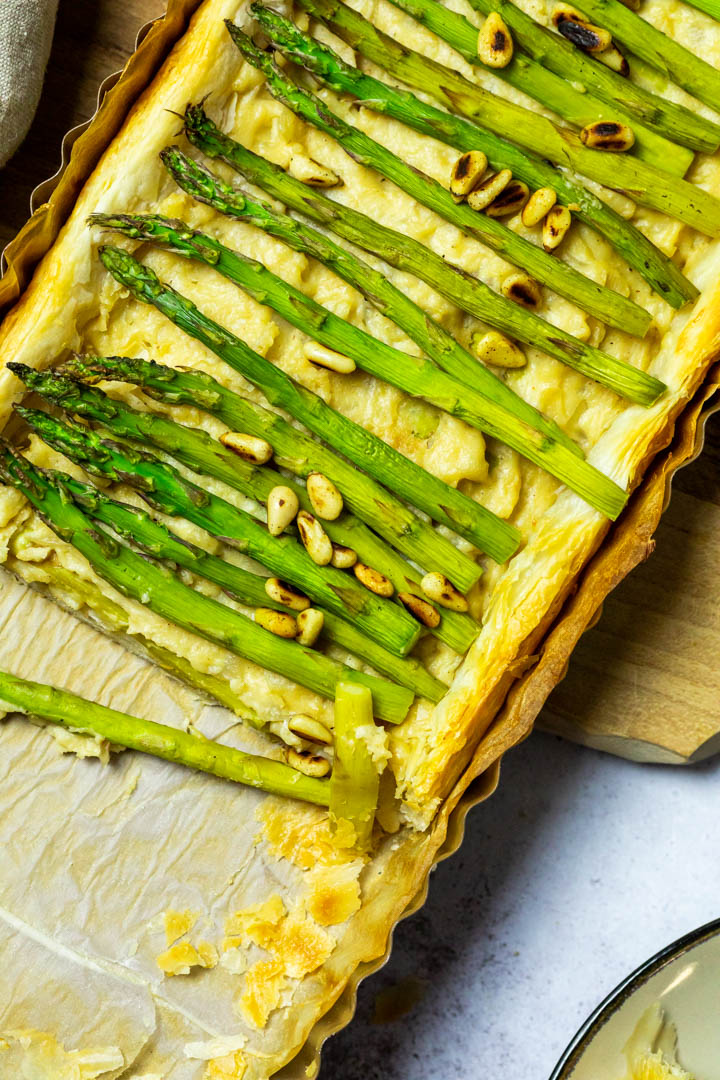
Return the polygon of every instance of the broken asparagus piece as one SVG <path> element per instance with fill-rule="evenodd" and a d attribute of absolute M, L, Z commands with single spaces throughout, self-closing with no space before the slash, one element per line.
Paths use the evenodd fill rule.
<path fill-rule="evenodd" d="M 377 715 L 395 723 L 402 722 L 412 702 L 412 692 L 387 681 L 339 664 L 320 653 L 268 633 L 245 616 L 183 584 L 166 569 L 151 562 L 114 538 L 89 518 L 73 500 L 64 484 L 62 475 L 39 470 L 5 445 L 0 448 L 0 471 L 3 481 L 19 489 L 52 530 L 81 553 L 101 578 L 124 595 L 142 604 L 172 623 L 222 646 L 262 667 L 275 672 L 326 697 L 333 697 L 338 681 L 354 681 L 373 689 Z"/>
<path fill-rule="evenodd" d="M 0 672 L 0 700 L 15 711 L 91 736 L 98 736 L 115 745 L 149 754 L 186 767 L 204 772 L 276 795 L 298 799 L 322 806 L 328 806 L 330 794 L 329 782 L 310 777 L 282 762 L 252 754 L 185 731 L 120 712 L 56 687 L 19 678 L 6 672 Z"/>
<path fill-rule="evenodd" d="M 302 52 L 302 62 L 336 91 L 353 95 L 366 107 L 390 116 L 421 133 L 440 140 L 466 153 L 483 153 L 496 171 L 506 169 L 533 189 L 552 190 L 565 205 L 574 204 L 576 217 L 605 237 L 631 266 L 672 306 L 678 308 L 698 295 L 697 289 L 681 272 L 669 256 L 660 251 L 644 234 L 571 176 L 468 120 L 436 108 L 409 92 L 389 85 L 346 63 L 329 48 L 295 29 L 283 36 L 284 48 L 293 56 Z M 305 0 L 314 13 L 325 11 L 324 0 Z M 256 7 L 256 18 L 267 9 Z M 376 42 L 376 50 L 382 50 L 383 40 Z M 447 16 L 453 16 L 454 12 L 441 8 Z M 441 6 L 431 0 L 433 8 Z"/>
<path fill-rule="evenodd" d="M 367 850 L 370 846 L 379 793 L 380 766 L 373 758 L 372 748 L 376 738 L 382 735 L 374 726 L 371 694 L 348 683 L 338 684 L 335 700 L 334 725 L 334 765 L 330 785 L 330 821 L 339 845 Z"/>
<path fill-rule="evenodd" d="M 422 468 L 383 441 L 330 407 L 320 397 L 294 381 L 280 369 L 249 348 L 247 344 L 199 310 L 190 300 L 159 280 L 152 270 L 121 249 L 105 247 L 98 253 L 107 270 L 141 302 L 153 305 L 183 331 L 204 344 L 221 359 L 262 389 L 270 403 L 285 410 L 335 449 L 408 502 L 456 532 L 498 561 L 503 562 L 517 550 L 520 537 L 516 530 L 483 507 Z M 458 565 L 473 561 L 450 545 L 453 561 L 447 575 L 460 587 L 469 587 L 460 580 Z M 476 567 L 475 581 L 480 575 L 480 568 Z"/>
<path fill-rule="evenodd" d="M 395 350 L 322 307 L 255 261 L 226 247 L 207 235 L 195 233 L 182 223 L 156 217 L 94 215 L 93 222 L 118 228 L 133 238 L 167 243 L 176 253 L 204 262 L 245 289 L 261 303 L 267 304 L 291 323 L 315 335 L 326 344 L 354 357 L 360 367 L 418 398 L 423 399 L 490 435 L 500 439 L 583 495 L 591 494 L 598 481 L 598 475 L 592 467 L 546 435 L 535 432 L 474 390 L 460 383 L 425 359 Z M 342 491 L 352 492 L 354 471 L 347 465 L 342 477 L 337 472 L 336 479 Z M 405 551 L 418 562 L 422 562 L 422 556 Z M 389 541 L 400 546 L 393 536 Z"/>
<path fill-rule="evenodd" d="M 379 172 L 402 190 L 513 264 L 533 275 L 537 280 L 609 325 L 642 335 L 647 330 L 650 320 L 648 313 L 632 301 L 588 278 L 563 261 L 552 258 L 543 250 L 517 234 L 501 221 L 486 214 L 478 214 L 464 203 L 456 203 L 451 195 L 439 182 L 407 164 L 390 150 L 332 112 L 326 103 L 301 87 L 280 70 L 272 56 L 260 49 L 229 20 L 226 24 L 236 46 L 245 59 L 265 74 L 269 91 L 294 113 L 333 138 L 356 161 Z M 488 289 L 487 306 L 492 307 L 492 291 Z"/>

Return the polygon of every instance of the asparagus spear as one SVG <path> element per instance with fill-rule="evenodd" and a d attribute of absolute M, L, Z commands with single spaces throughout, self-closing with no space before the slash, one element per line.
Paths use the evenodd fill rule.
<path fill-rule="evenodd" d="M 379 771 L 367 742 L 373 735 L 372 701 L 369 693 L 348 683 L 338 684 L 336 693 L 334 721 L 335 749 L 334 766 L 330 784 L 329 808 L 332 828 L 341 845 L 366 850 L 370 847 L 374 820 L 379 794 Z"/>
<path fill-rule="evenodd" d="M 170 562 L 220 586 L 228 595 L 249 606 L 286 610 L 282 604 L 272 599 L 265 590 L 265 579 L 177 537 L 173 532 L 142 509 L 115 501 L 92 485 L 67 477 L 64 482 L 73 499 L 89 516 L 110 528 L 119 536 L 164 562 Z M 437 703 L 447 691 L 448 687 L 429 673 L 417 660 L 397 657 L 362 633 L 350 623 L 328 612 L 324 612 L 323 638 L 367 662 L 379 672 L 412 691 L 416 695 Z"/>
<path fill-rule="evenodd" d="M 371 109 L 384 113 L 424 134 L 447 143 L 462 152 L 479 149 L 486 153 L 493 170 L 508 169 L 531 188 L 549 187 L 554 189 L 562 203 L 574 206 L 574 215 L 606 238 L 636 271 L 675 308 L 698 296 L 698 290 L 680 271 L 671 258 L 656 248 L 644 234 L 580 184 L 556 168 L 524 152 L 512 144 L 466 120 L 428 104 L 409 92 L 391 86 L 347 64 L 328 47 L 301 33 L 289 21 L 280 19 L 266 8 L 256 5 L 252 9 L 263 26 L 272 25 L 274 40 L 282 42 L 283 51 L 298 59 L 336 91 L 350 93 Z M 312 14 L 325 11 L 325 0 L 303 0 Z M 443 17 L 455 16 L 454 12 L 442 8 Z M 432 0 L 431 11 L 440 7 Z"/>
<path fill-rule="evenodd" d="M 328 806 L 330 794 L 330 782 L 310 777 L 282 762 L 251 754 L 176 728 L 132 716 L 87 700 L 67 691 L 48 685 L 21 679 L 6 672 L 0 672 L 0 699 L 15 710 L 79 732 L 99 736 L 114 744 L 145 753 L 194 769 L 256 788 L 272 794 L 295 798 L 322 806 Z"/>
<path fill-rule="evenodd" d="M 18 406 L 17 411 L 44 441 L 88 469 L 118 480 L 128 479 L 153 506 L 174 516 L 182 515 L 221 539 L 227 538 L 274 574 L 294 584 L 322 607 L 354 623 L 392 651 L 404 656 L 417 641 L 419 628 L 401 609 L 362 588 L 354 578 L 331 567 L 319 567 L 309 557 L 300 543 L 289 535 L 274 537 L 252 516 L 186 480 L 170 466 L 131 448 L 107 443 L 96 432 L 73 424 L 64 424 L 43 412 Z"/>
<path fill-rule="evenodd" d="M 186 128 L 190 140 L 209 156 L 221 158 L 271 195 L 359 246 L 372 251 L 391 265 L 414 274 L 425 281 L 466 311 L 481 320 L 488 321 L 486 292 L 490 292 L 475 278 L 449 263 L 418 242 L 378 223 L 362 213 L 328 198 L 291 177 L 279 167 L 247 150 L 238 143 L 219 132 L 197 106 L 186 112 Z M 619 364 L 624 372 L 629 366 L 582 342 L 514 304 L 514 316 L 509 332 L 517 339 L 540 348 L 545 352 L 631 399 L 647 405 L 653 403 L 665 389 L 663 384 L 645 373 L 632 369 L 627 381 L 620 377 Z M 610 376 L 609 369 L 616 373 L 615 379 Z"/>
<path fill-rule="evenodd" d="M 393 487 L 398 495 L 466 538 L 498 561 L 506 561 L 517 548 L 520 537 L 517 531 L 468 497 L 463 495 L 420 467 L 384 442 L 331 408 L 318 396 L 292 380 L 281 370 L 253 351 L 241 340 L 201 312 L 191 301 L 160 281 L 152 271 L 121 249 L 103 247 L 99 253 L 104 265 L 139 301 L 152 304 L 181 329 L 204 344 L 219 357 L 262 389 L 271 404 L 284 409 L 326 442 L 382 483 Z M 459 577 L 456 569 L 445 571 L 458 584 Z M 456 564 L 462 554 L 456 552 Z"/>
<path fill-rule="evenodd" d="M 271 490 L 278 485 L 292 486 L 303 509 L 314 512 L 305 488 L 288 482 L 285 477 L 267 466 L 258 467 L 247 462 L 204 432 L 179 425 L 169 418 L 136 411 L 126 404 L 109 398 L 100 391 L 89 389 L 52 371 L 37 371 L 24 365 L 14 365 L 11 369 L 27 386 L 72 412 L 78 412 L 102 423 L 116 435 L 152 443 L 198 473 L 211 475 L 260 503 L 266 503 Z M 381 531 L 389 541 L 427 569 L 450 565 L 457 570 L 464 588 L 474 584 L 480 574 L 480 568 L 379 485 L 345 463 L 341 472 L 343 497 L 349 491 L 348 505 L 357 506 L 362 516 Z M 335 522 L 327 522 L 327 533 L 336 543 L 355 548 L 357 541 L 374 557 L 379 545 L 375 540 L 366 542 L 365 527 L 348 515 L 341 515 Z M 312 471 L 296 452 L 303 440 L 301 436 L 295 439 L 295 470 L 305 475 Z M 306 437 L 304 441 L 312 447 L 314 441 Z"/>
<path fill-rule="evenodd" d="M 324 344 L 354 358 L 360 367 L 417 397 L 422 398 L 488 434 L 501 439 L 522 454 L 566 483 L 584 497 L 591 498 L 600 478 L 596 470 L 545 434 L 537 432 L 506 413 L 475 390 L 458 382 L 424 359 L 398 352 L 323 308 L 255 261 L 230 250 L 209 236 L 191 231 L 184 224 L 160 218 L 96 216 L 93 220 L 114 225 L 135 239 L 156 240 L 170 244 L 174 251 L 209 264 L 222 274 L 239 284 L 260 302 L 267 304 L 289 321 L 317 337 Z M 352 466 L 346 465 L 347 476 L 331 476 L 344 492 L 352 488 Z M 205 471 L 211 471 L 212 463 L 205 466 Z"/>
<path fill-rule="evenodd" d="M 573 90 L 580 98 L 587 97 L 587 120 L 578 109 L 575 117 L 568 115 L 549 101 L 542 102 L 561 116 L 580 127 L 600 119 L 621 120 L 630 124 L 635 134 L 639 157 L 662 168 L 683 176 L 692 160 L 676 147 L 651 142 L 646 149 L 643 145 L 647 131 L 658 132 L 675 143 L 702 152 L 713 153 L 720 141 L 720 127 L 684 107 L 631 83 L 626 78 L 611 71 L 608 79 L 600 75 L 591 88 L 584 78 L 581 84 L 588 85 L 588 92 Z M 436 0 L 391 0 L 399 7 L 413 16 L 455 48 L 472 64 L 479 64 L 477 53 L 477 28 L 461 15 L 450 10 Z M 566 70 L 564 75 L 544 64 L 544 55 L 533 58 L 517 52 L 508 68 L 494 72 L 539 101 L 535 87 L 538 69 L 545 73 L 540 85 L 544 88 L 546 78 L 553 77 L 567 91 L 571 89 Z M 584 54 L 583 72 L 598 67 Z M 564 104 L 559 85 L 556 90 L 558 104 Z M 517 61 L 521 61 L 521 77 L 513 68 Z M 567 43 L 562 39 L 564 53 Z"/>
<path fill-rule="evenodd" d="M 711 236 L 720 232 L 720 201 L 697 187 L 660 169 L 653 168 L 632 155 L 614 154 L 587 148 L 576 134 L 565 128 L 559 128 L 548 119 L 496 96 L 452 70 L 410 49 L 378 30 L 362 16 L 337 0 L 333 0 L 335 7 L 331 18 L 324 19 L 337 34 L 364 56 L 404 83 L 433 97 L 451 112 L 458 113 L 505 137 L 511 132 L 513 142 L 556 164 L 573 170 L 608 187 L 623 191 L 635 201 L 661 211 Z M 558 36 L 546 31 L 513 5 L 502 0 L 482 0 L 489 8 L 497 6 L 513 32 L 510 15 L 517 16 L 544 35 L 541 49 L 533 50 L 517 32 L 517 41 L 538 60 L 557 71 L 556 58 L 563 53 L 558 73 L 567 77 L 578 57 L 590 64 L 586 56 Z M 612 76 L 610 69 L 598 63 L 597 68 Z M 565 59 L 563 45 L 567 45 L 572 58 Z M 621 78 L 622 87 L 634 85 Z"/>
<path fill-rule="evenodd" d="M 332 137 L 355 160 L 377 171 L 420 202 L 515 265 L 529 272 L 538 280 L 604 322 L 642 336 L 650 326 L 651 316 L 632 301 L 586 277 L 555 256 L 515 233 L 501 220 L 475 211 L 466 203 L 456 203 L 448 190 L 431 177 L 408 165 L 390 150 L 341 118 L 316 96 L 301 88 L 279 69 L 271 55 L 260 49 L 237 27 L 228 20 L 226 24 L 236 46 L 247 61 L 264 73 L 270 92 L 297 115 Z M 489 310 L 499 302 L 490 289 L 487 301 Z"/>
<path fill-rule="evenodd" d="M 74 376 L 90 382 L 107 379 L 127 381 L 143 387 L 148 396 L 171 405 L 182 404 L 198 407 L 215 415 L 230 427 L 269 440 L 274 448 L 276 461 L 284 468 L 304 476 L 314 469 L 320 471 L 337 460 L 322 444 L 317 443 L 275 413 L 228 390 L 203 371 L 178 371 L 153 362 L 123 358 L 100 358 L 84 356 L 71 359 L 63 367 Z M 326 522 L 327 530 L 334 541 L 355 551 L 361 561 L 377 570 L 390 580 L 398 593 L 409 592 L 422 597 L 420 577 L 413 567 L 357 519 L 347 513 L 334 522 Z M 479 633 L 479 626 L 470 615 L 443 609 L 438 627 L 430 628 L 430 632 L 458 652 L 465 653 Z M 305 489 L 298 484 L 293 487 L 304 508 L 310 505 Z"/>
<path fill-rule="evenodd" d="M 356 682 L 372 689 L 377 717 L 396 723 L 403 721 L 412 702 L 412 693 L 404 688 L 338 663 L 320 653 L 270 633 L 243 615 L 183 584 L 166 569 L 149 561 L 112 537 L 83 513 L 65 489 L 62 475 L 43 472 L 17 456 L 6 444 L 0 450 L 0 477 L 23 493 L 34 508 L 59 537 L 77 549 L 101 577 L 117 590 L 175 624 L 327 697 L 332 697 L 338 681 Z"/>
<path fill-rule="evenodd" d="M 359 291 L 375 308 L 401 328 L 438 366 L 469 386 L 473 387 L 529 425 L 577 453 L 581 453 L 580 448 L 552 421 L 526 402 L 501 379 L 494 375 L 459 344 L 452 335 L 395 286 L 380 272 L 311 226 L 278 211 L 226 183 L 204 166 L 183 154 L 177 148 L 169 147 L 162 151 L 161 158 L 174 179 L 187 193 L 226 215 L 247 221 L 297 250 L 314 257 Z"/>
<path fill-rule="evenodd" d="M 612 35 L 641 58 L 716 111 L 720 103 L 720 71 L 715 67 L 657 28 L 617 0 L 581 0 L 579 10 L 591 16 L 593 21 L 611 31 Z M 480 0 L 473 0 L 474 4 L 479 4 Z"/>
<path fill-rule="evenodd" d="M 720 21 L 720 4 L 719 0 L 687 0 L 692 6 L 719 21 Z"/>

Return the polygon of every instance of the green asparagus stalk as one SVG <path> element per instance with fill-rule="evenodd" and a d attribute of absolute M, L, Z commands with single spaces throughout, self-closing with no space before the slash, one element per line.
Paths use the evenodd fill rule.
<path fill-rule="evenodd" d="M 720 71 L 715 67 L 657 28 L 617 0 L 581 0 L 579 10 L 591 17 L 592 21 L 611 31 L 614 38 L 662 73 L 717 112 L 720 102 Z"/>
<path fill-rule="evenodd" d="M 179 371 L 154 362 L 120 357 L 108 358 L 77 356 L 65 362 L 62 370 L 86 382 L 109 380 L 129 382 L 142 387 L 147 395 L 168 405 L 186 405 L 207 411 L 227 424 L 231 429 L 248 433 L 266 440 L 273 446 L 275 460 L 278 465 L 302 476 L 318 470 L 328 476 L 346 492 L 351 489 L 344 482 L 347 465 L 342 458 L 283 419 L 280 415 L 229 390 L 203 371 Z M 325 523 L 331 538 L 356 552 L 360 560 L 388 577 L 398 592 L 410 592 L 423 597 L 419 576 L 414 569 L 358 520 L 345 513 L 337 521 Z M 431 633 L 462 654 L 469 648 L 480 629 L 470 615 L 443 609 L 438 627 L 431 629 Z M 293 488 L 304 506 L 309 505 L 305 489 L 298 485 Z M 362 511 L 362 506 L 352 494 L 345 500 L 350 508 Z M 263 476 L 270 470 L 262 469 Z"/>
<path fill-rule="evenodd" d="M 571 83 L 554 69 L 543 65 L 543 59 L 516 52 L 508 68 L 492 71 L 539 101 L 537 86 L 538 71 L 543 72 L 539 85 L 544 91 L 546 79 L 554 77 L 555 103 L 566 106 L 566 111 L 555 107 L 550 100 L 542 101 L 559 115 L 580 127 L 601 119 L 621 120 L 631 126 L 635 134 L 638 156 L 663 169 L 683 175 L 692 161 L 676 146 L 669 146 L 667 140 L 704 153 L 713 153 L 720 141 L 720 127 L 690 110 L 634 84 L 627 85 L 629 80 L 611 70 L 609 78 L 598 76 L 598 82 L 585 92 L 572 89 L 580 99 L 587 98 L 585 119 L 580 107 L 575 109 L 575 115 L 569 114 L 560 87 L 571 90 Z M 391 0 L 399 7 L 410 14 L 450 44 L 472 64 L 480 65 L 477 50 L 478 30 L 467 19 L 435 0 Z M 648 131 L 656 136 L 659 131 L 664 137 L 664 150 L 660 141 L 645 143 Z M 590 59 L 583 67 L 595 66 Z M 519 61 L 520 72 L 515 68 Z"/>
<path fill-rule="evenodd" d="M 307 776 L 284 763 L 242 751 L 182 730 L 117 711 L 53 686 L 21 679 L 6 672 L 0 672 L 0 699 L 14 710 L 78 732 L 101 737 L 116 745 L 150 754 L 159 758 L 277 795 L 298 799 L 322 806 L 328 806 L 331 782 Z"/>
<path fill-rule="evenodd" d="M 339 681 L 356 682 L 371 689 L 377 717 L 396 723 L 403 721 L 412 702 L 412 693 L 404 688 L 338 663 L 320 653 L 270 633 L 242 614 L 184 585 L 166 569 L 148 560 L 114 538 L 84 514 L 70 496 L 60 475 L 43 472 L 19 457 L 6 445 L 0 451 L 0 475 L 4 481 L 20 490 L 52 530 L 80 552 L 100 576 L 119 592 L 181 627 L 308 688 L 325 697 L 332 697 Z"/>
<path fill-rule="evenodd" d="M 182 515 L 222 539 L 229 538 L 243 551 L 269 569 L 273 574 L 294 584 L 322 607 L 353 623 L 391 651 L 404 656 L 417 641 L 419 628 L 399 607 L 365 590 L 353 577 L 331 567 L 318 567 L 293 536 L 274 537 L 251 515 L 185 480 L 170 466 L 128 447 L 109 446 L 98 434 L 84 427 L 62 423 L 42 412 L 18 406 L 18 412 L 43 440 L 90 471 L 106 468 L 111 472 L 99 473 L 122 481 L 125 471 L 144 498 L 152 493 L 151 505 L 174 516 Z"/>
<path fill-rule="evenodd" d="M 316 229 L 255 199 L 223 181 L 206 167 L 183 154 L 177 148 L 169 147 L 162 151 L 161 157 L 166 167 L 180 187 L 196 199 L 209 205 L 223 214 L 249 222 L 293 248 L 318 260 L 359 291 L 378 311 L 397 325 L 441 368 L 468 386 L 473 387 L 529 425 L 577 453 L 581 453 L 580 448 L 558 426 L 529 404 L 467 351 L 438 323 L 387 279 L 384 275 Z"/>
<path fill-rule="evenodd" d="M 687 2 L 697 9 L 707 14 L 718 21 L 720 21 L 720 4 L 719 0 L 687 0 Z"/>
<path fill-rule="evenodd" d="M 318 436 L 380 482 L 394 489 L 399 496 L 456 532 L 498 561 L 503 562 L 515 552 L 519 542 L 519 532 L 484 508 L 423 469 L 384 442 L 331 408 L 318 396 L 292 380 L 281 370 L 252 350 L 241 340 L 200 311 L 191 301 L 160 281 L 154 272 L 121 249 L 106 247 L 99 252 L 104 265 L 141 302 L 152 304 L 182 330 L 199 341 L 261 389 L 271 404 L 284 409 Z M 445 571 L 457 585 L 459 578 L 456 568 Z"/>
<path fill-rule="evenodd" d="M 10 369 L 30 387 L 71 412 L 77 412 L 102 423 L 117 436 L 151 443 L 198 473 L 213 476 L 260 503 L 266 503 L 271 490 L 278 485 L 291 486 L 304 510 L 314 512 L 305 488 L 294 484 L 268 466 L 258 467 L 247 462 L 206 433 L 180 425 L 169 418 L 136 411 L 126 404 L 109 398 L 99 390 L 91 390 L 52 371 L 37 371 L 22 364 Z M 368 522 L 377 526 L 389 540 L 426 569 L 438 569 L 446 565 L 459 566 L 464 588 L 476 582 L 480 569 L 475 562 L 461 555 L 454 546 L 373 481 L 346 465 L 342 472 L 342 492 L 358 490 L 357 498 L 350 497 L 348 503 L 357 504 Z M 326 530 L 334 542 L 351 548 L 365 530 L 361 524 L 347 515 L 342 515 L 334 522 L 328 522 Z M 299 467 L 305 476 L 312 471 L 300 458 Z M 378 544 L 362 544 L 375 554 Z M 294 440 L 297 448 L 302 439 Z"/>
<path fill-rule="evenodd" d="M 492 436 L 500 439 L 566 483 L 584 497 L 591 497 L 600 477 L 594 468 L 543 433 L 534 431 L 474 390 L 458 382 L 426 360 L 395 350 L 320 306 L 257 262 L 230 250 L 206 235 L 192 232 L 185 225 L 160 218 L 122 217 L 109 218 L 102 214 L 93 219 L 104 224 L 113 224 L 135 239 L 152 240 L 168 243 L 177 253 L 205 262 L 245 289 L 260 302 L 268 305 L 293 324 L 317 337 L 322 343 L 355 359 L 359 367 L 413 395 L 423 399 Z M 347 475 L 340 484 L 340 491 L 350 490 L 352 483 L 352 466 L 346 465 Z"/>
<path fill-rule="evenodd" d="M 379 794 L 379 769 L 372 756 L 368 743 L 373 734 L 372 700 L 369 694 L 349 683 L 337 685 L 334 719 L 334 765 L 330 783 L 329 805 L 331 825 L 341 846 L 355 847 L 362 851 L 369 849 Z"/>
<path fill-rule="evenodd" d="M 489 321 L 486 291 L 497 299 L 481 282 L 446 261 L 420 243 L 380 224 L 362 213 L 328 198 L 287 174 L 279 167 L 247 150 L 238 143 L 219 132 L 197 106 L 185 113 L 188 137 L 208 156 L 219 157 L 265 191 L 346 239 L 377 254 L 391 265 L 411 273 L 425 281 L 466 311 L 483 321 Z M 623 396 L 650 405 L 664 392 L 665 386 L 651 376 L 632 368 L 627 380 L 622 376 L 630 366 L 580 341 L 516 305 L 513 305 L 512 325 L 506 323 L 511 336 L 526 343 L 535 345 L 548 354 L 615 390 Z"/>
<path fill-rule="evenodd" d="M 91 485 L 68 477 L 63 481 L 72 498 L 89 516 L 112 529 L 116 534 L 159 560 L 173 564 L 220 586 L 227 595 L 249 606 L 286 610 L 283 605 L 270 597 L 265 588 L 265 579 L 177 537 L 173 532 L 142 509 L 115 501 Z M 416 695 L 437 703 L 447 691 L 448 687 L 429 673 L 416 659 L 397 657 L 358 630 L 354 625 L 328 612 L 324 612 L 323 639 L 353 654 L 368 663 L 380 673 L 411 690 Z"/>
<path fill-rule="evenodd" d="M 558 127 L 546 118 L 496 96 L 452 70 L 410 49 L 378 30 L 362 16 L 337 0 L 332 0 L 336 5 L 331 19 L 325 19 L 334 31 L 360 53 L 412 88 L 429 94 L 443 106 L 504 137 L 511 133 L 513 142 L 560 166 L 573 170 L 601 184 L 624 192 L 636 202 L 665 213 L 712 237 L 720 232 L 720 201 L 697 187 L 663 170 L 651 167 L 632 155 L 608 153 L 585 147 L 578 136 L 568 129 Z M 498 7 L 522 47 L 542 63 L 566 78 L 577 58 L 592 65 L 585 55 L 558 36 L 546 31 L 512 4 L 501 0 L 480 0 L 489 7 Z M 548 36 L 541 49 L 533 50 L 510 23 L 512 14 Z M 563 45 L 567 45 L 572 59 L 565 58 Z M 599 69 L 613 75 L 604 65 L 594 64 Z M 634 85 L 620 77 L 623 88 Z M 556 60 L 562 51 L 562 61 L 556 68 Z"/>
<path fill-rule="evenodd" d="M 678 308 L 698 295 L 698 290 L 680 271 L 673 261 L 656 247 L 642 232 L 568 175 L 465 119 L 436 108 L 408 92 L 386 84 L 347 64 L 328 47 L 301 33 L 294 25 L 259 5 L 253 5 L 253 11 L 263 26 L 273 26 L 273 38 L 282 44 L 283 51 L 298 59 L 335 91 L 353 94 L 367 107 L 390 116 L 424 134 L 447 143 L 462 152 L 479 149 L 486 153 L 493 170 L 508 169 L 532 189 L 547 187 L 554 189 L 562 203 L 573 206 L 575 217 L 603 235 L 638 273 L 671 305 Z M 321 13 L 326 10 L 326 0 L 303 0 L 308 11 Z M 438 9 L 465 22 L 461 17 L 431 1 L 431 11 Z"/>
<path fill-rule="evenodd" d="M 226 25 L 237 48 L 247 61 L 264 73 L 270 92 L 295 114 L 335 139 L 353 159 L 377 171 L 424 205 L 538 280 L 604 322 L 642 336 L 650 326 L 651 316 L 633 301 L 588 278 L 554 255 L 514 232 L 502 220 L 475 211 L 466 203 L 456 203 L 449 191 L 431 177 L 410 166 L 390 150 L 332 112 L 325 103 L 282 73 L 271 55 L 257 47 L 251 39 L 229 21 Z M 511 307 L 513 303 L 499 297 L 488 289 L 487 309 Z"/>

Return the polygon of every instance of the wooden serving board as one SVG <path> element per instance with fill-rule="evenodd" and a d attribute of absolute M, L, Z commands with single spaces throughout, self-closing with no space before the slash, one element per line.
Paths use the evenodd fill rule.
<path fill-rule="evenodd" d="M 676 763 L 697 760 L 720 749 L 720 418 L 709 419 L 703 456 L 674 476 L 672 500 L 658 531 L 656 552 L 609 596 L 598 624 L 584 635 L 574 653 L 566 679 L 553 691 L 538 723 L 564 736 L 631 758 Z M 98 87 L 104 78 L 121 67 L 133 48 L 138 29 L 163 11 L 164 0 L 61 0 L 53 47 L 39 109 L 25 143 L 0 174 L 0 249 L 9 242 L 27 218 L 31 192 L 37 184 L 54 173 L 60 162 L 60 145 L 65 132 L 93 115 Z"/>

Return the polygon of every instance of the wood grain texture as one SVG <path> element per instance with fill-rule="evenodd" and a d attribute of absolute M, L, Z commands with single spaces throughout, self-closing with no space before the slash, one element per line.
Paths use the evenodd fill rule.
<path fill-rule="evenodd" d="M 720 415 L 708 422 L 704 455 L 676 475 L 673 485 L 675 497 L 657 533 L 657 551 L 608 597 L 600 623 L 584 635 L 574 653 L 566 679 L 552 693 L 540 721 L 552 729 L 626 755 L 653 757 L 653 746 L 663 743 L 656 757 L 662 760 L 683 760 L 720 730 L 720 620 L 720 575 L 715 571 L 720 562 Z M 61 0 L 53 48 L 38 113 L 24 144 L 0 174 L 0 248 L 4 247 L 27 218 L 32 188 L 55 172 L 60 162 L 60 144 L 66 131 L 94 114 L 98 87 L 106 76 L 121 68 L 131 51 L 140 26 L 163 12 L 163 0 Z"/>

